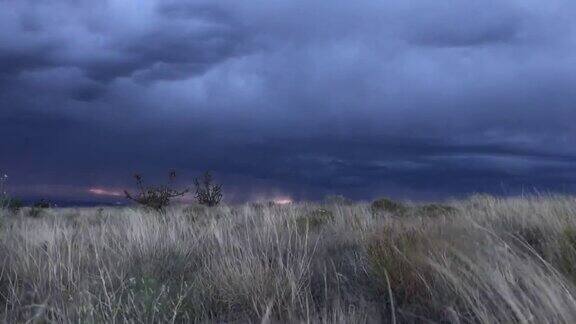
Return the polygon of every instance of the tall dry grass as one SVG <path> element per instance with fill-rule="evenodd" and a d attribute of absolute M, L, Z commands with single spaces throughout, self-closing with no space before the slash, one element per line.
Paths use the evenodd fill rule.
<path fill-rule="evenodd" d="M 301 204 L 286 206 L 259 205 L 227 206 L 210 209 L 199 207 L 170 209 L 164 215 L 130 208 L 55 209 L 43 211 L 37 218 L 27 217 L 24 209 L 16 216 L 0 210 L 0 321 L 8 323 L 25 322 L 260 322 L 264 323 L 291 322 L 360 323 L 364 322 L 433 323 L 576 323 L 576 199 L 569 197 L 538 197 L 499 199 L 487 196 L 476 196 L 466 200 L 451 202 L 450 212 L 421 213 L 425 209 L 409 208 L 400 214 L 373 211 L 368 204 L 333 204 L 329 205 Z"/>

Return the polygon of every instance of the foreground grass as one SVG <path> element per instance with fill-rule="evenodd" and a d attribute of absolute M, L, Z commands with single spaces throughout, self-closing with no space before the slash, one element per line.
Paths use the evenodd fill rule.
<path fill-rule="evenodd" d="M 0 212 L 0 321 L 8 323 L 32 321 L 41 322 L 296 322 L 499 323 L 576 323 L 576 199 L 569 197 L 543 197 L 498 199 L 486 196 L 477 196 L 445 206 L 410 207 L 379 210 L 379 206 L 335 204 L 326 205 L 300 204 L 287 206 L 251 205 L 205 209 L 201 207 L 175 208 L 162 215 L 129 208 L 55 209 L 43 211 L 37 218 Z"/>

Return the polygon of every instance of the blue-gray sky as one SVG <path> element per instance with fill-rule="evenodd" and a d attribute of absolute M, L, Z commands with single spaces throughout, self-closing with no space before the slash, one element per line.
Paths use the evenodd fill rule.
<path fill-rule="evenodd" d="M 0 5 L 0 169 L 10 175 L 10 188 L 16 196 L 67 199 L 105 199 L 103 193 L 117 191 L 132 184 L 131 173 L 140 172 L 152 182 L 162 180 L 168 169 L 177 169 L 184 184 L 208 168 L 224 183 L 228 200 L 241 200 L 282 196 L 314 200 L 327 194 L 339 193 L 362 200 L 382 195 L 415 199 L 460 196 L 475 192 L 512 193 L 530 190 L 576 192 L 576 19 L 576 3 L 569 0 L 409 0 L 367 1 L 265 0 L 260 1 L 74 0 L 1 0 Z"/>

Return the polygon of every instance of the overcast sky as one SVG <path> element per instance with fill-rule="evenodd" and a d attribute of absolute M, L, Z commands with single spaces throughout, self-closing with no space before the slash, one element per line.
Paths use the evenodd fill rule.
<path fill-rule="evenodd" d="M 284 196 L 296 199 L 317 199 L 336 192 L 361 200 L 383 195 L 411 199 L 457 197 L 480 191 L 501 194 L 536 191 L 576 192 L 576 2 L 569 0 L 327 0 L 198 1 L 134 0 L 0 0 L 0 170 L 9 174 L 12 193 L 24 197 L 48 197 L 62 199 L 102 199 L 132 184 L 131 174 L 139 172 L 152 183 L 164 180 L 169 169 L 177 170 L 183 185 L 208 168 L 214 172 L 230 201 Z"/>

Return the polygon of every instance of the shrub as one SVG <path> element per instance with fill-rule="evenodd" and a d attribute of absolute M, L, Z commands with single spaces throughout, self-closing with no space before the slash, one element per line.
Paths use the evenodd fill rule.
<path fill-rule="evenodd" d="M 8 203 L 7 208 L 11 213 L 15 214 L 19 212 L 22 208 L 23 206 L 23 202 L 20 200 L 15 198 L 11 198 Z"/>
<path fill-rule="evenodd" d="M 3 199 L 0 203 L 0 209 L 5 209 L 9 212 L 13 214 L 14 214 L 18 213 L 23 206 L 23 204 L 21 200 L 13 198 L 5 198 L 7 199 Z"/>
<path fill-rule="evenodd" d="M 41 199 L 33 204 L 34 209 L 35 208 L 42 209 L 47 209 L 52 207 L 52 204 L 48 201 L 44 199 Z"/>
<path fill-rule="evenodd" d="M 42 216 L 43 213 L 44 215 L 44 211 L 52 207 L 52 205 L 48 200 L 44 199 L 40 199 L 40 200 L 35 202 L 32 206 L 32 207 L 28 209 L 25 213 L 26 216 L 34 218 L 38 218 Z"/>
<path fill-rule="evenodd" d="M 380 198 L 371 203 L 371 211 L 374 213 L 382 212 L 382 211 L 391 213 L 399 215 L 406 213 L 408 209 L 404 204 L 392 200 L 387 198 Z"/>
<path fill-rule="evenodd" d="M 299 229 L 304 230 L 308 228 L 313 229 L 317 229 L 323 225 L 329 222 L 334 220 L 334 216 L 332 212 L 328 210 L 320 208 L 321 209 L 316 209 L 304 215 L 300 216 L 296 219 L 296 223 Z"/>
<path fill-rule="evenodd" d="M 204 174 L 201 180 L 195 178 L 194 182 L 196 187 L 196 198 L 199 204 L 208 206 L 210 207 L 217 206 L 220 202 L 222 198 L 222 184 L 212 184 L 212 175 L 207 170 Z"/>
<path fill-rule="evenodd" d="M 166 185 L 154 187 L 150 186 L 146 187 L 143 184 L 143 177 L 139 174 L 135 174 L 134 177 L 137 183 L 137 187 L 139 191 L 137 195 L 133 196 L 126 190 L 124 191 L 126 198 L 135 202 L 147 208 L 161 212 L 169 205 L 171 199 L 185 195 L 189 191 L 188 189 L 180 190 L 173 189 Z M 174 170 L 169 173 L 169 180 L 173 182 L 177 175 Z"/>
<path fill-rule="evenodd" d="M 442 204 L 427 204 L 422 206 L 417 207 L 415 213 L 420 216 L 429 216 L 433 217 L 449 215 L 453 215 L 459 210 L 451 206 Z"/>

